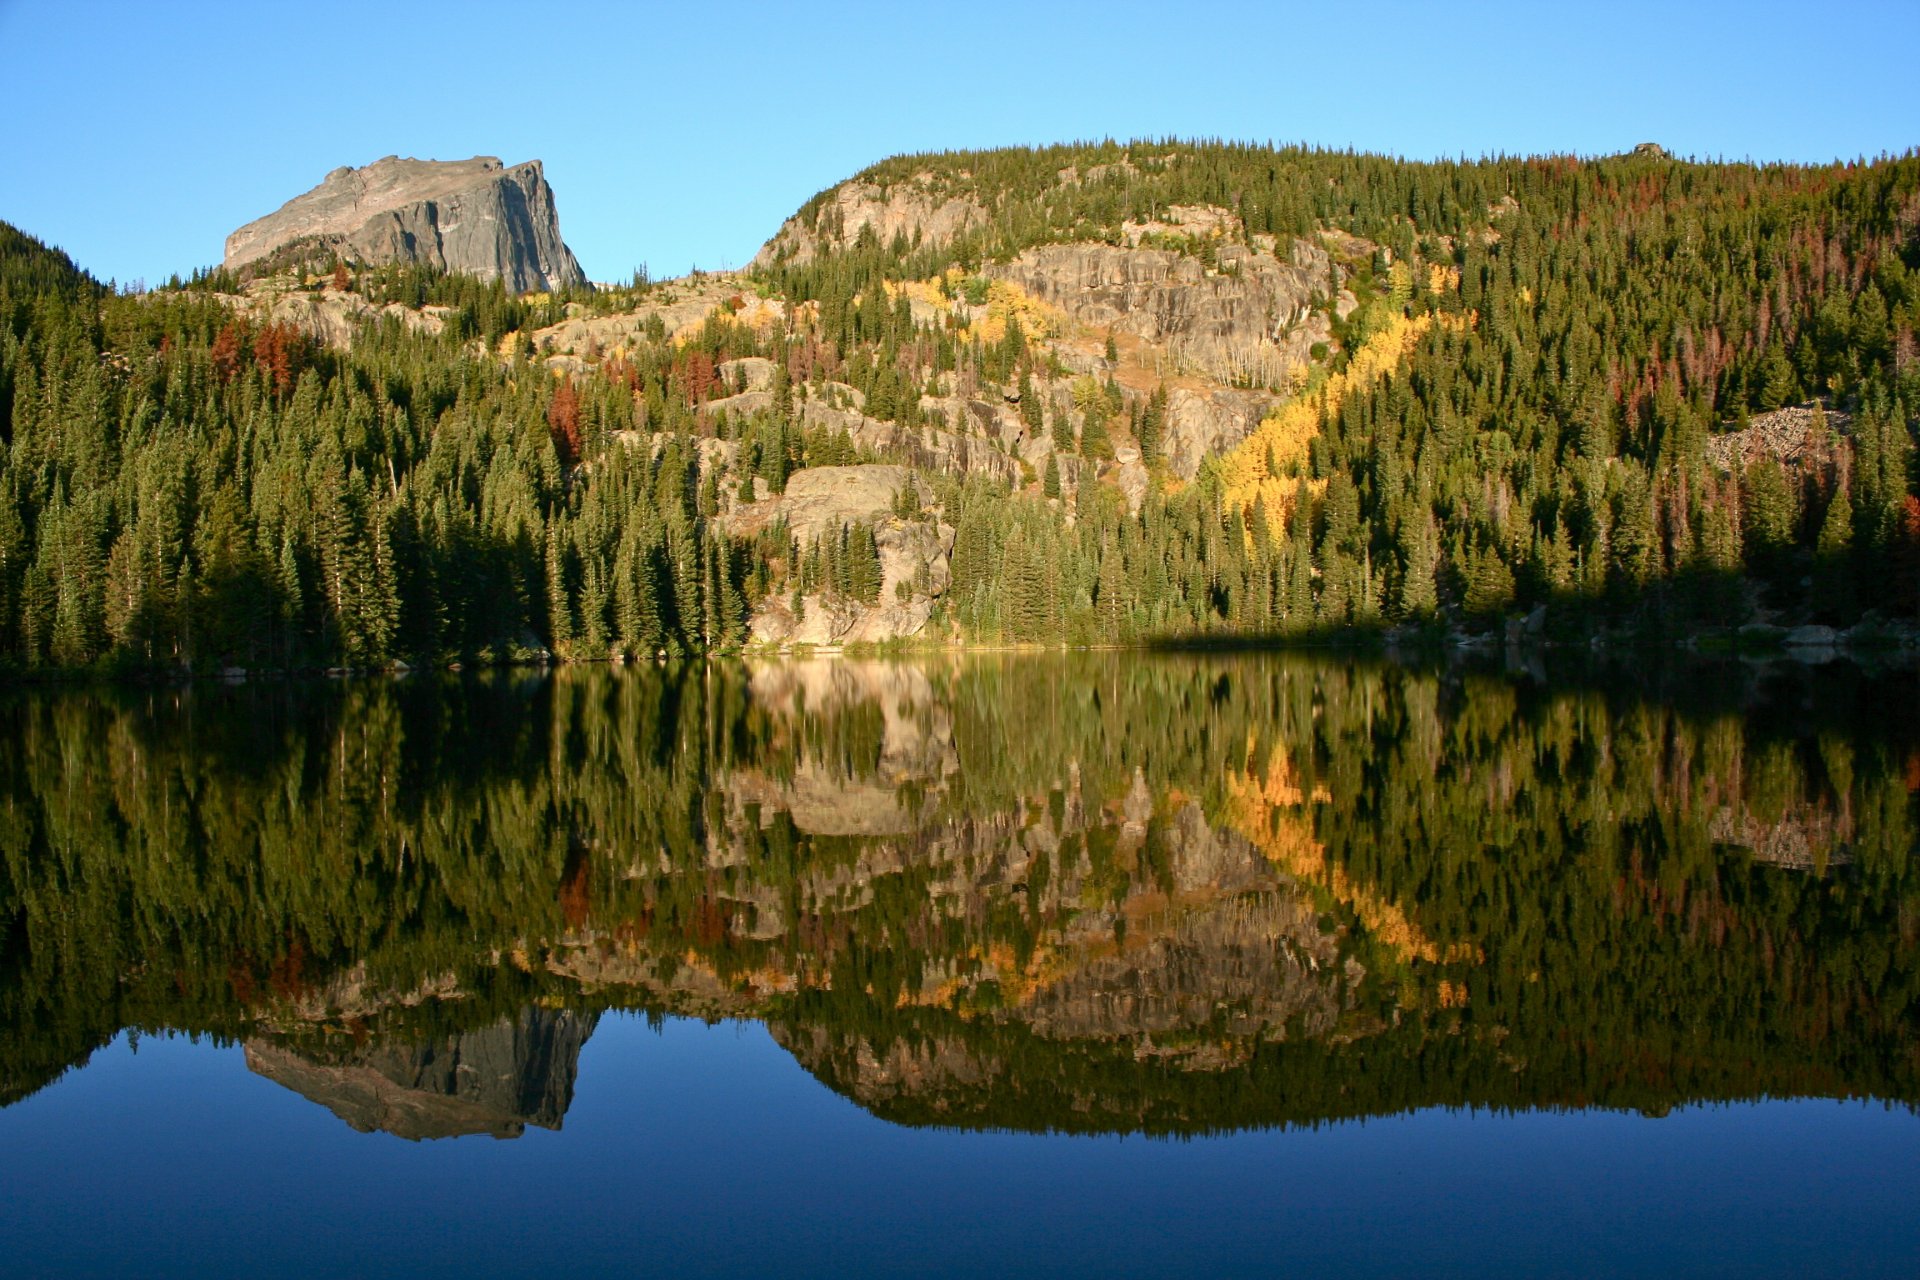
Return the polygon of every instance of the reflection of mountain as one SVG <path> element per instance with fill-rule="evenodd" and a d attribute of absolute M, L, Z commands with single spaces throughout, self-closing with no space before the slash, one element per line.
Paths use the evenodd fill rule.
<path fill-rule="evenodd" d="M 1427 1105 L 1664 1107 L 1759 1094 L 1920 1098 L 1920 860 L 1915 859 L 1915 725 L 1852 711 L 1911 699 L 1823 668 L 1780 718 L 1757 686 L 1694 710 L 1476 675 L 1265 659 L 1159 660 L 1112 656 L 654 667 L 472 682 L 195 691 L 193 713 L 68 696 L 0 706 L 0 795 L 16 820 L 0 846 L 0 1098 L 28 1093 L 126 1026 L 187 1028 L 247 1041 L 254 1067 L 362 1126 L 421 1136 L 557 1123 L 571 1088 L 573 1057 L 599 1009 L 759 1019 L 819 1078 L 883 1116 L 906 1123 L 1181 1131 L 1359 1116 Z"/>
<path fill-rule="evenodd" d="M 336 1054 L 303 1053 L 265 1040 L 248 1041 L 245 1054 L 248 1068 L 327 1108 L 357 1131 L 384 1131 L 412 1141 L 487 1133 L 495 1138 L 517 1138 L 528 1124 L 557 1131 L 572 1100 L 579 1053 L 593 1029 L 598 1016 L 533 1008 L 487 1027 L 411 1045 L 387 1044 L 352 1048 Z"/>

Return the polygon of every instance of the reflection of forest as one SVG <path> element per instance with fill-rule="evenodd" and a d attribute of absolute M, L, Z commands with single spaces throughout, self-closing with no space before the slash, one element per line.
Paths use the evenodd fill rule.
<path fill-rule="evenodd" d="M 1914 862 L 1915 728 L 1883 709 L 1913 700 L 1910 684 L 1825 668 L 1776 687 L 1744 671 L 1677 677 L 1679 709 L 1588 682 L 1567 685 L 1298 659 L 1148 659 L 1136 655 L 687 666 L 480 679 L 19 698 L 0 707 L 0 1101 L 31 1093 L 123 1028 L 186 1028 L 247 1041 L 249 1065 L 365 1127 L 422 1137 L 559 1124 L 580 1048 L 602 1009 L 761 1018 L 808 1069 L 875 1112 L 906 1122 L 1168 1131 L 1316 1120 L 1437 1104 L 1666 1106 L 1765 1093 L 1920 1099 L 1920 892 Z"/>

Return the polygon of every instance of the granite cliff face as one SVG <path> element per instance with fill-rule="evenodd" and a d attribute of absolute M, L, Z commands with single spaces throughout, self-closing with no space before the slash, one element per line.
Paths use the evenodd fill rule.
<path fill-rule="evenodd" d="M 1030 296 L 1061 311 L 1079 326 L 1137 337 L 1177 367 L 1230 385 L 1276 385 L 1309 360 L 1312 346 L 1333 339 L 1326 312 L 1315 308 L 1316 294 L 1327 291 L 1331 268 L 1326 250 L 1295 240 L 1284 260 L 1264 244 L 1257 249 L 1228 240 L 1217 245 L 1213 268 L 1188 254 L 1144 246 L 1117 246 L 1094 243 L 1049 245 L 1026 250 L 1009 263 L 986 266 L 984 275 L 1012 281 Z"/>
<path fill-rule="evenodd" d="M 320 185 L 227 236 L 224 265 L 235 270 L 293 246 L 368 264 L 410 262 L 502 281 L 516 293 L 586 283 L 584 274 L 560 235 L 554 197 L 538 159 L 507 168 L 494 156 L 442 163 L 389 156 L 359 169 L 343 167 L 330 172 Z"/>

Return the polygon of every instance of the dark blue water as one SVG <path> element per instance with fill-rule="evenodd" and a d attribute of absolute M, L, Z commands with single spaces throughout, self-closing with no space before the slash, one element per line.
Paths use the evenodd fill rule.
<path fill-rule="evenodd" d="M 1870 1104 L 1805 1101 L 1687 1107 L 1658 1119 L 1608 1112 L 1490 1114 L 1444 1109 L 1318 1128 L 1181 1140 L 913 1130 L 879 1121 L 814 1081 L 756 1025 L 669 1019 L 657 1032 L 633 1016 L 604 1019 L 581 1058 L 578 1092 L 562 1131 L 420 1143 L 351 1131 L 326 1112 L 244 1069 L 238 1050 L 175 1038 L 113 1043 L 82 1070 L 0 1115 L 0 1269 L 15 1275 L 870 1275 L 1267 1275 L 1290 1272 L 1386 1275 L 1916 1275 L 1920 1264 L 1920 1117 Z"/>

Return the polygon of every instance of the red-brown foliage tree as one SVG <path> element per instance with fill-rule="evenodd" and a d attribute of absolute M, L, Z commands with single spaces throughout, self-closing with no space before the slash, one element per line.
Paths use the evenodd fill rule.
<path fill-rule="evenodd" d="M 708 399 L 717 381 L 716 365 L 712 357 L 701 351 L 691 351 L 686 356 L 685 382 L 690 404 L 696 407 Z"/>
<path fill-rule="evenodd" d="M 577 928 L 585 924 L 589 918 L 591 901 L 591 866 L 584 850 L 576 849 L 570 853 L 568 865 L 562 876 L 557 895 L 563 918 L 568 926 Z"/>
<path fill-rule="evenodd" d="M 223 386 L 230 381 L 238 371 L 242 352 L 242 337 L 235 323 L 229 322 L 220 329 L 210 349 L 210 355 L 216 377 Z"/>
<path fill-rule="evenodd" d="M 547 414 L 551 435 L 563 465 L 572 466 L 581 458 L 582 444 L 580 421 L 581 414 L 579 400 L 570 378 L 562 377 L 549 404 Z"/>
<path fill-rule="evenodd" d="M 283 397 L 290 393 L 308 357 L 308 344 L 306 336 L 298 327 L 290 323 L 274 323 L 265 326 L 255 338 L 253 350 L 257 364 L 270 379 L 277 395 Z"/>

